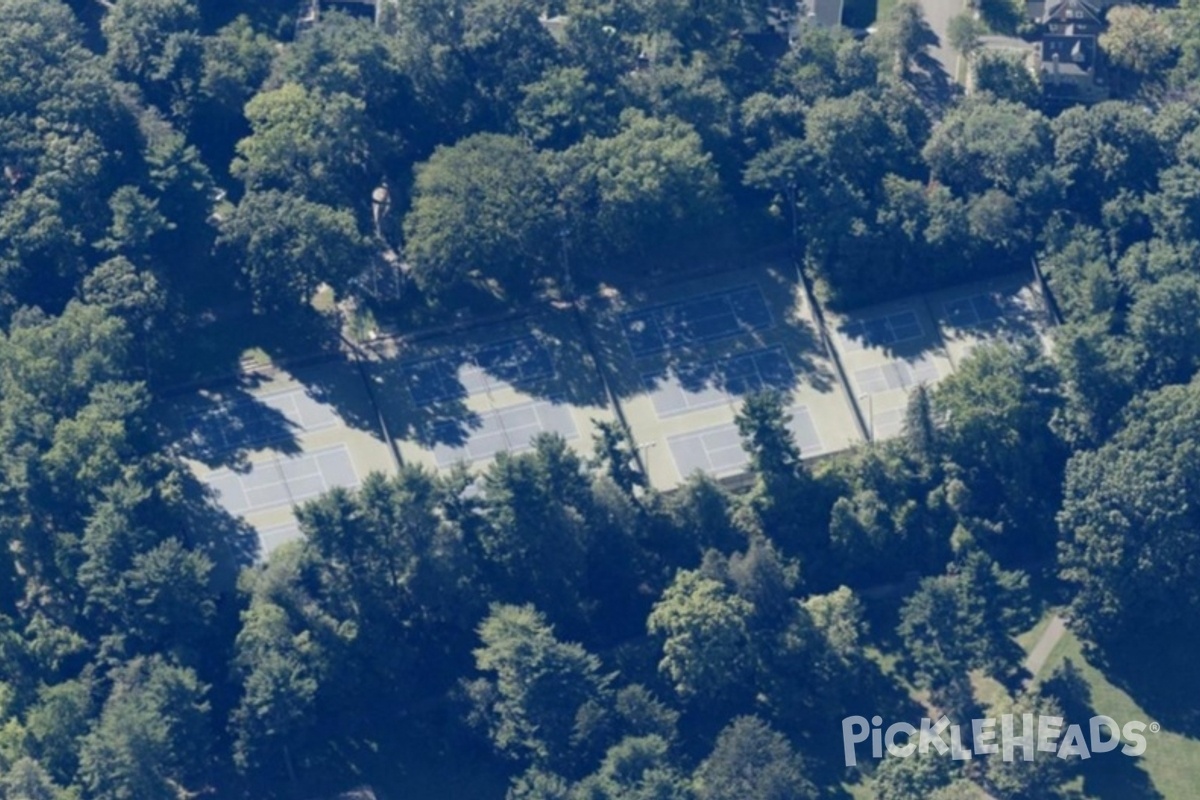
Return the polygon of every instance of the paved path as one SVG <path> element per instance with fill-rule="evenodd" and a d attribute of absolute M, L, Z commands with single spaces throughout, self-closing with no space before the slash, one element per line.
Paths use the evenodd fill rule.
<path fill-rule="evenodd" d="M 1045 664 L 1051 653 L 1066 631 L 1065 622 L 1062 617 L 1055 615 L 1050 622 L 1038 641 L 1030 652 L 1025 662 L 1025 667 L 1031 675 L 1030 682 L 1037 677 L 1038 673 Z"/>
<path fill-rule="evenodd" d="M 920 0 L 927 22 L 939 39 L 939 44 L 930 50 L 931 55 L 941 63 L 947 75 L 951 81 L 955 80 L 958 57 L 958 53 L 948 46 L 947 33 L 950 20 L 966 8 L 964 0 Z"/>

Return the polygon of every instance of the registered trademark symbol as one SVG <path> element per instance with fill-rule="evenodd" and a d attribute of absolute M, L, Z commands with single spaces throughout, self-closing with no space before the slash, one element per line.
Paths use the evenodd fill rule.
<path fill-rule="evenodd" d="M 1148 726 L 1151 733 L 1157 733 L 1160 731 L 1161 727 L 1160 723 L 1156 722 L 1153 722 Z"/>

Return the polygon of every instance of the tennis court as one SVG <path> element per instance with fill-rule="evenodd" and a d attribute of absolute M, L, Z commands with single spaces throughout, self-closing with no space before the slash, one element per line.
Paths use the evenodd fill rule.
<path fill-rule="evenodd" d="M 788 392 L 796 381 L 796 376 L 782 346 L 773 346 L 726 357 L 709 364 L 701 364 L 688 368 L 678 368 L 661 378 L 653 374 L 643 375 L 643 381 L 650 395 L 656 414 L 662 419 L 696 410 L 709 408 L 732 402 L 747 394 L 770 389 Z M 710 375 L 715 376 L 711 383 L 706 377 Z"/>
<path fill-rule="evenodd" d="M 480 470 L 501 451 L 520 452 L 530 449 L 532 440 L 540 433 L 560 434 L 585 456 L 589 454 L 593 420 L 612 420 L 616 416 L 576 314 L 554 308 L 425 336 L 400 337 L 375 343 L 366 367 L 386 425 L 402 461 L 441 470 L 462 462 Z"/>
<path fill-rule="evenodd" d="M 858 391 L 862 393 L 872 394 L 897 389 L 908 389 L 922 383 L 931 384 L 937 382 L 940 376 L 935 362 L 929 355 L 923 355 L 914 361 L 897 359 L 883 365 L 867 367 L 856 371 L 854 376 Z"/>
<path fill-rule="evenodd" d="M 246 515 L 281 507 L 291 506 L 319 495 L 335 486 L 350 488 L 357 486 L 360 482 L 346 445 L 338 445 L 320 450 L 291 455 L 283 455 L 252 463 L 248 471 L 241 473 L 226 468 L 212 473 L 205 480 L 215 492 L 219 503 L 233 515 Z"/>
<path fill-rule="evenodd" d="M 224 403 L 190 416 L 188 422 L 192 444 L 215 454 L 226 453 L 243 449 L 257 449 L 272 442 L 299 434 L 329 429 L 340 424 L 333 408 L 316 400 L 303 389 L 290 389 L 260 396 Z M 290 427 L 280 427 L 277 415 L 282 415 Z"/>
<path fill-rule="evenodd" d="M 957 328 L 975 327 L 988 324 L 1004 318 L 1005 311 L 1000 302 L 995 296 L 987 293 L 982 293 L 971 296 L 953 299 L 943 303 L 945 318 L 948 324 Z"/>
<path fill-rule="evenodd" d="M 926 335 L 925 331 L 918 316 L 915 311 L 906 309 L 894 313 L 871 317 L 849 320 L 837 327 L 843 349 L 849 351 L 888 346 L 919 339 Z"/>
<path fill-rule="evenodd" d="M 669 437 L 668 445 L 679 476 L 686 477 L 699 470 L 715 477 L 722 477 L 742 471 L 746 468 L 750 457 L 742 447 L 741 438 L 735 423 L 730 423 Z M 788 427 L 794 436 L 803 457 L 819 454 L 823 450 L 821 440 L 808 409 L 802 405 L 789 409 L 791 417 Z"/>
<path fill-rule="evenodd" d="M 1049 347 L 1048 332 L 1054 325 L 1037 284 L 1024 275 L 1016 274 L 943 290 L 930 296 L 929 303 L 937 317 L 936 321 L 950 359 L 956 367 L 970 356 L 977 347 L 989 342 L 1026 338 L 1039 338 L 1045 347 Z"/>
<path fill-rule="evenodd" d="M 301 538 L 302 534 L 297 522 L 293 521 L 260 529 L 259 533 L 262 555 L 266 556 L 282 545 Z"/>
<path fill-rule="evenodd" d="M 620 315 L 620 323 L 629 347 L 636 359 L 680 347 L 707 343 L 749 332 L 771 328 L 774 324 L 771 313 L 760 289 L 754 285 L 743 285 L 723 291 L 631 311 Z"/>
<path fill-rule="evenodd" d="M 884 411 L 876 412 L 870 411 L 870 416 L 867 423 L 870 427 L 872 439 L 877 440 L 888 439 L 899 435 L 903 432 L 907 408 L 894 408 Z"/>
<path fill-rule="evenodd" d="M 535 336 L 528 335 L 506 341 L 490 344 L 467 350 L 465 359 L 444 356 L 412 361 L 402 367 L 408 391 L 414 403 L 420 406 L 445 402 L 510 386 L 515 382 L 553 379 L 555 375 L 553 356 Z"/>
<path fill-rule="evenodd" d="M 456 420 L 444 420 L 437 425 L 446 429 L 435 433 L 437 443 L 432 447 L 438 468 L 444 468 L 461 461 L 472 463 L 492 458 L 501 451 L 518 452 L 529 449 L 534 438 L 541 433 L 558 433 L 568 441 L 578 438 L 579 433 L 568 407 L 548 400 L 537 400 L 520 405 L 480 412 L 464 443 L 457 445 L 450 445 L 443 442 L 454 441 L 461 423 Z"/>

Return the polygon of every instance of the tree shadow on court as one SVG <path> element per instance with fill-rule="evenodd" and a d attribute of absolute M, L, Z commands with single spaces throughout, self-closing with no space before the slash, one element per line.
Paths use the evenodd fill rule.
<path fill-rule="evenodd" d="M 961 338 L 972 339 L 987 339 L 1010 342 L 1037 337 L 1053 324 L 1044 309 L 1033 307 L 1031 303 L 1010 292 L 992 292 L 984 290 L 976 294 L 957 297 L 940 301 L 941 308 L 934 308 L 931 300 L 931 312 L 941 311 L 945 320 L 940 331 L 944 340 L 949 341 Z"/>
<path fill-rule="evenodd" d="M 441 355 L 432 359 L 397 357 L 371 358 L 365 365 L 372 392 L 393 438 L 415 442 L 425 447 L 441 444 L 456 447 L 465 445 L 472 431 L 481 425 L 480 416 L 467 407 L 468 391 L 458 378 L 459 369 L 468 361 L 464 353 L 456 360 Z"/>
<path fill-rule="evenodd" d="M 463 330 L 402 342 L 384 342 L 367 349 L 363 364 L 373 400 L 386 422 L 391 437 L 425 446 L 465 447 L 472 436 L 495 423 L 485 419 L 485 408 L 507 409 L 520 407 L 523 402 L 542 401 L 579 407 L 603 407 L 608 403 L 605 390 L 589 354 L 585 333 L 577 329 L 574 314 L 565 308 L 515 320 L 500 320 Z M 522 401 L 512 402 L 510 392 L 523 396 Z"/>
<path fill-rule="evenodd" d="M 239 472 L 249 469 L 248 453 L 267 447 L 285 454 L 295 454 L 301 450 L 297 437 L 302 430 L 281 412 L 261 402 L 251 391 L 262 382 L 262 377 L 247 376 L 178 400 L 175 413 L 169 414 L 164 425 L 166 435 L 175 445 L 176 452 L 183 457 L 200 462 L 210 468 L 226 467 Z"/>
<path fill-rule="evenodd" d="M 792 313 L 795 283 L 776 270 L 756 271 L 741 283 L 720 286 L 706 293 L 689 284 L 678 300 L 654 301 L 645 291 L 631 287 L 618 299 L 597 300 L 588 311 L 600 361 L 607 365 L 611 388 L 620 399 L 676 387 L 690 394 L 712 394 L 714 402 L 766 389 L 790 392 L 805 384 L 822 393 L 833 390 L 837 380 L 814 325 Z M 660 296 L 670 287 L 657 287 Z"/>
<path fill-rule="evenodd" d="M 578 407 L 607 406 L 607 395 L 590 351 L 587 336 L 571 309 L 558 309 L 516 320 L 505 320 L 408 342 L 384 343 L 370 349 L 363 363 L 373 395 L 393 437 L 429 447 L 440 444 L 458 448 L 487 424 L 480 412 L 470 408 L 491 405 L 488 401 L 471 400 L 485 394 L 488 398 L 513 391 L 527 398 L 517 402 L 496 402 L 495 408 L 510 408 L 533 399 Z"/>
<path fill-rule="evenodd" d="M 871 306 L 843 312 L 826 321 L 835 344 L 841 353 L 866 349 L 878 350 L 888 358 L 914 364 L 952 342 L 965 341 L 973 343 L 994 341 L 1012 343 L 1041 335 L 1051 324 L 1046 312 L 1012 290 L 996 290 L 981 286 L 977 291 L 949 297 L 942 295 L 929 296 L 917 294 L 898 302 Z"/>
<path fill-rule="evenodd" d="M 214 567 L 213 577 L 222 593 L 236 594 L 238 574 L 245 568 L 253 564 L 260 555 L 260 543 L 257 531 L 242 519 L 231 515 L 217 503 L 213 491 L 189 471 L 182 471 L 180 475 L 182 486 L 182 527 L 184 535 L 195 544 L 200 544 L 213 561 Z"/>
<path fill-rule="evenodd" d="M 1090 758 L 1079 761 L 1074 767 L 1083 777 L 1083 796 L 1102 800 L 1153 800 L 1164 797 L 1151 783 L 1148 773 L 1138 766 L 1138 759 L 1124 755 L 1119 748 L 1103 753 L 1092 753 Z M 1077 724 L 1087 733 L 1090 718 L 1098 714 L 1106 714 L 1105 709 L 1095 709 L 1090 687 L 1071 660 L 1067 660 L 1041 688 L 1043 694 L 1055 697 L 1060 702 L 1067 724 Z M 1145 735 L 1153 747 L 1152 735 L 1148 731 Z M 1117 720 L 1118 725 L 1130 720 Z"/>

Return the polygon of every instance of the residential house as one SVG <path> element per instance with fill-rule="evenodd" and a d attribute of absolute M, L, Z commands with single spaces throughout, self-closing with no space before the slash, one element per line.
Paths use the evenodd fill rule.
<path fill-rule="evenodd" d="M 1089 0 L 1051 0 L 1040 4 L 1030 3 L 1029 10 L 1035 11 L 1034 5 L 1042 5 L 1040 21 L 1044 33 L 1037 49 L 1037 70 L 1046 95 L 1050 100 L 1085 102 L 1094 102 L 1108 98 L 1108 91 L 1098 39 L 1105 26 L 1102 9 Z"/>

